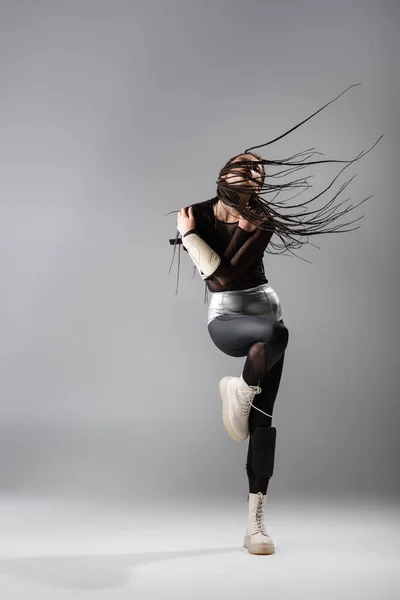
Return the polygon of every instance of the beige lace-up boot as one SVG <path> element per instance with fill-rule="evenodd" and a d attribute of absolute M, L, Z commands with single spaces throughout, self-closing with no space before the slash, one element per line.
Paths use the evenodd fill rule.
<path fill-rule="evenodd" d="M 273 554 L 275 550 L 273 541 L 267 533 L 264 522 L 264 511 L 266 503 L 266 496 L 260 492 L 256 494 L 249 493 L 248 498 L 249 509 L 248 520 L 244 542 L 244 546 L 251 554 Z"/>
<path fill-rule="evenodd" d="M 255 394 L 259 394 L 263 390 L 258 386 L 250 386 L 246 383 L 242 375 L 238 377 L 227 376 L 222 378 L 219 384 L 219 388 L 222 401 L 222 417 L 225 428 L 231 438 L 238 442 L 241 442 L 247 439 L 249 433 L 248 422 L 248 418 L 250 410 Z"/>

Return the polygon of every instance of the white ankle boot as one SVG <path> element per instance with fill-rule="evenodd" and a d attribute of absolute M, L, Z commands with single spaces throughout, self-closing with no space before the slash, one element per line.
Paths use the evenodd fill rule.
<path fill-rule="evenodd" d="M 267 534 L 264 523 L 264 510 L 266 503 L 266 496 L 260 492 L 256 494 L 249 493 L 248 498 L 249 509 L 248 520 L 244 542 L 244 546 L 251 554 L 273 554 L 275 551 L 274 544 L 271 538 Z"/>
<path fill-rule="evenodd" d="M 249 433 L 248 424 L 248 418 L 250 409 L 255 395 L 262 391 L 259 386 L 250 386 L 246 383 L 242 376 L 236 377 L 227 376 L 222 378 L 219 384 L 219 388 L 222 401 L 222 417 L 225 428 L 231 438 L 238 442 L 241 442 L 247 439 Z"/>

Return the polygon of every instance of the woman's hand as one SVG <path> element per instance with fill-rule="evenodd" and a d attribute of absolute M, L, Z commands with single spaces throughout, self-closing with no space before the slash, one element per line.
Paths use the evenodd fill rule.
<path fill-rule="evenodd" d="M 196 225 L 195 220 L 193 214 L 193 209 L 191 205 L 190 207 L 186 207 L 182 208 L 180 212 L 177 215 L 177 228 L 183 238 L 184 234 L 192 229 L 195 229 Z"/>

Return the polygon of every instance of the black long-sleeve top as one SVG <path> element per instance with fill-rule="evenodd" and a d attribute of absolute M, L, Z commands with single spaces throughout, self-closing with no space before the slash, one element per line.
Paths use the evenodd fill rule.
<path fill-rule="evenodd" d="M 219 199 L 217 197 L 192 205 L 195 222 L 195 231 L 221 258 L 221 263 L 214 273 L 206 279 L 208 289 L 212 292 L 218 292 L 251 288 L 268 282 L 264 272 L 263 254 L 274 232 L 258 228 L 250 233 L 238 227 L 238 222 L 228 223 L 217 219 L 214 214 L 213 207 Z"/>

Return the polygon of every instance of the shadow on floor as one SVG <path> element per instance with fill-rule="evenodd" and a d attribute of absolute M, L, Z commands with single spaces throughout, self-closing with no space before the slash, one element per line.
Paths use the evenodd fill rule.
<path fill-rule="evenodd" d="M 243 552 L 248 552 L 244 548 L 236 547 L 225 547 L 227 548 L 204 549 L 177 551 L 149 552 L 130 554 L 101 555 L 97 556 L 86 555 L 78 556 L 49 556 L 6 559 L 0 559 L 0 572 L 24 581 L 29 581 L 64 588 L 97 589 L 118 587 L 132 583 L 132 570 L 139 565 L 174 559 Z"/>

